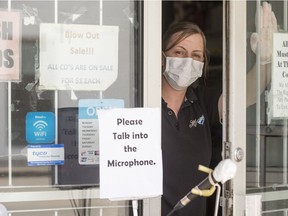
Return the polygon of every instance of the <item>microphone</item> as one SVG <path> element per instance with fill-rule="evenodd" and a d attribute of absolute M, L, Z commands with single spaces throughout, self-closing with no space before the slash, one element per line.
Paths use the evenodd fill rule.
<path fill-rule="evenodd" d="M 227 159 L 223 160 L 218 164 L 214 170 L 209 169 L 210 171 L 208 177 L 207 177 L 201 182 L 196 186 L 174 206 L 173 210 L 166 216 L 171 216 L 173 212 L 177 211 L 185 206 L 192 200 L 199 196 L 203 196 L 207 197 L 212 195 L 214 193 L 215 189 L 215 185 L 216 185 L 220 182 L 223 184 L 228 180 L 232 179 L 235 176 L 237 168 L 235 163 L 230 159 Z"/>

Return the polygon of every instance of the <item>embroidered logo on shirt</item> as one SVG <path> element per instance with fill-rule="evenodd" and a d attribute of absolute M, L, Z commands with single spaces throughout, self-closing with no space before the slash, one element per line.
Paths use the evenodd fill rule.
<path fill-rule="evenodd" d="M 197 120 L 198 124 L 203 125 L 204 125 L 205 119 L 204 115 L 203 115 Z"/>
<path fill-rule="evenodd" d="M 195 127 L 197 127 L 198 123 L 200 125 L 204 125 L 205 119 L 204 115 L 203 115 L 197 119 L 191 120 L 190 121 L 189 126 L 190 128 Z"/>

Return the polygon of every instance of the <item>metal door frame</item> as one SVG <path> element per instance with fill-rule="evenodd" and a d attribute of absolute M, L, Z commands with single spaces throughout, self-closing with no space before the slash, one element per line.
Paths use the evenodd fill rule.
<path fill-rule="evenodd" d="M 144 78 L 144 107 L 161 107 L 161 60 L 162 28 L 162 0 L 155 0 L 153 1 L 144 1 L 144 27 L 143 31 L 144 37 L 144 52 L 143 56 Z M 154 216 L 161 215 L 161 201 L 160 197 L 155 197 L 157 198 L 144 199 L 143 214 L 145 216 Z"/>
<path fill-rule="evenodd" d="M 224 0 L 223 8 L 223 58 L 224 69 L 223 74 L 223 101 L 224 105 L 223 124 L 223 140 L 224 158 L 230 158 L 235 161 L 234 154 L 236 148 L 241 148 L 244 153 L 244 157 L 240 162 L 236 162 L 237 166 L 237 173 L 233 180 L 227 183 L 223 187 L 223 215 L 235 215 L 239 216 L 245 215 L 246 175 L 246 45 L 246 1 L 232 1 Z"/>

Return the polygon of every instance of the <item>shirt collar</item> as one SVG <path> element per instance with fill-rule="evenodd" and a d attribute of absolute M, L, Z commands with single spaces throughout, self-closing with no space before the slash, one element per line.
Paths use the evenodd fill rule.
<path fill-rule="evenodd" d="M 189 103 L 193 103 L 198 100 L 198 98 L 195 92 L 195 89 L 191 86 L 189 87 L 188 87 L 185 97 L 184 103 L 191 102 Z M 162 99 L 162 104 L 166 104 L 167 106 L 167 104 L 163 98 Z"/>
<path fill-rule="evenodd" d="M 185 97 L 185 100 L 187 100 L 191 103 L 193 103 L 198 100 L 198 98 L 195 92 L 195 90 L 191 85 L 187 90 Z"/>

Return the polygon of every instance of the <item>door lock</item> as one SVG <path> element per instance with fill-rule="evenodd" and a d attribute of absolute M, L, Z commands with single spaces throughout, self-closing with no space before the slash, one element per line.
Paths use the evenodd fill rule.
<path fill-rule="evenodd" d="M 242 148 L 238 147 L 237 147 L 234 152 L 234 158 L 236 162 L 239 162 L 243 160 L 244 156 L 244 152 Z"/>

